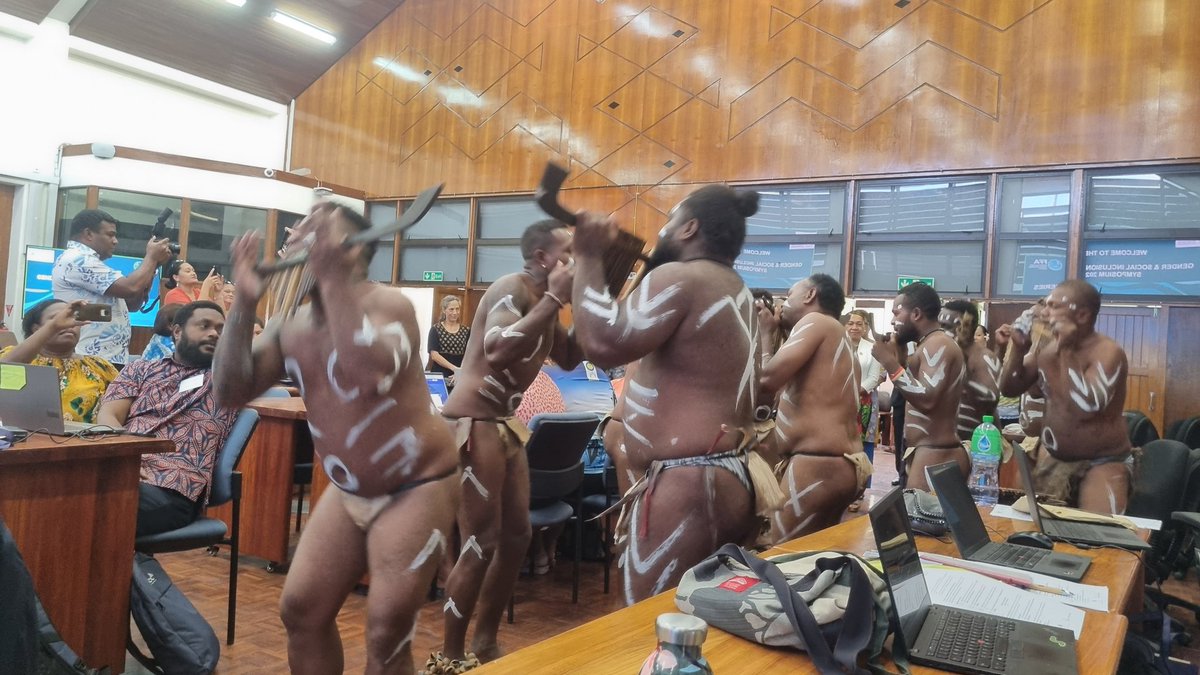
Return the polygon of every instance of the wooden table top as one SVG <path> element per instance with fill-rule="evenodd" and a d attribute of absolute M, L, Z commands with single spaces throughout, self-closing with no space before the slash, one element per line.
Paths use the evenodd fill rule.
<path fill-rule="evenodd" d="M 625 675 L 635 672 L 657 644 L 653 628 L 658 614 L 677 611 L 672 590 L 618 611 L 511 654 L 475 671 L 481 673 L 522 673 L 526 675 L 573 673 Z M 1083 633 L 1077 648 L 1080 673 L 1110 673 L 1116 671 L 1128 619 L 1119 613 L 1139 578 L 1139 563 L 1133 554 L 1111 549 L 1080 550 L 1058 543 L 1055 549 L 1094 558 L 1083 582 L 1110 587 L 1110 613 L 1086 611 Z M 804 653 L 791 649 L 765 647 L 712 627 L 702 650 L 716 673 L 816 673 L 815 668 Z M 826 530 L 781 545 L 763 555 L 820 549 L 860 552 L 876 548 L 867 517 L 858 517 Z M 988 527 L 1003 534 L 1033 525 L 983 514 Z M 921 551 L 957 555 L 953 545 L 919 535 L 918 546 Z M 940 672 L 933 669 L 915 666 L 913 672 Z"/>
<path fill-rule="evenodd" d="M 307 420 L 307 412 L 303 399 L 294 396 L 286 398 L 282 397 L 258 398 L 251 402 L 246 406 L 259 412 L 260 416 L 285 419 L 302 420 Z"/>
<path fill-rule="evenodd" d="M 104 459 L 124 456 L 172 452 L 175 446 L 170 440 L 126 435 L 111 435 L 85 438 L 67 437 L 51 437 L 39 432 L 5 450 L 0 450 L 0 467 L 35 463 Z"/>

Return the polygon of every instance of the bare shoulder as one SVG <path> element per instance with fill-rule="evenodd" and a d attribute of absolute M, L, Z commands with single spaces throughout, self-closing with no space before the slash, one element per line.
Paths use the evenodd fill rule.
<path fill-rule="evenodd" d="M 917 350 L 917 354 L 926 362 L 935 367 L 942 361 L 953 364 L 964 362 L 964 353 L 953 338 L 943 332 L 938 331 L 927 338 L 921 348 Z"/>
<path fill-rule="evenodd" d="M 523 273 L 512 273 L 499 278 L 490 285 L 480 302 L 480 312 L 489 313 L 498 306 L 509 304 L 515 312 L 523 314 L 529 304 L 530 296 L 528 287 L 522 279 Z"/>
<path fill-rule="evenodd" d="M 411 302 L 400 288 L 379 284 L 370 284 L 362 300 L 365 311 L 373 317 L 391 320 L 404 320 L 415 317 L 415 311 Z"/>

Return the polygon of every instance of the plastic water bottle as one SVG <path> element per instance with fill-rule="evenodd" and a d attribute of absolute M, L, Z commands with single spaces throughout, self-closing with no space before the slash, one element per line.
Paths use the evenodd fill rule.
<path fill-rule="evenodd" d="M 972 436 L 971 449 L 972 471 L 968 482 L 970 491 L 975 502 L 981 505 L 995 505 L 998 500 L 999 487 L 998 480 L 999 465 L 1002 457 L 1003 439 L 991 416 L 984 416 L 981 424 L 977 426 Z"/>
<path fill-rule="evenodd" d="M 656 621 L 656 634 L 660 645 L 645 661 L 639 671 L 640 675 L 713 675 L 713 671 L 701 654 L 701 647 L 707 635 L 708 626 L 704 620 L 691 615 L 679 613 L 667 613 L 659 616 Z"/>

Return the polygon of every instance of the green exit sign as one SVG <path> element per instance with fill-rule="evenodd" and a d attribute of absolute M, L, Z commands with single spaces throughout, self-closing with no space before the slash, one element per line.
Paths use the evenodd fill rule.
<path fill-rule="evenodd" d="M 901 290 L 908 285 L 918 282 L 923 282 L 931 287 L 935 287 L 935 278 L 931 277 L 911 276 L 898 276 L 898 282 L 897 286 L 898 290 Z"/>
<path fill-rule="evenodd" d="M 443 282 L 443 271 L 424 271 L 422 279 L 425 282 Z"/>

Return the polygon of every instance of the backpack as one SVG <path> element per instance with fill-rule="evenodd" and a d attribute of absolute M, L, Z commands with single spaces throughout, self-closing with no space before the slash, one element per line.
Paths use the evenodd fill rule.
<path fill-rule="evenodd" d="M 808 653 L 819 673 L 884 673 L 880 657 L 889 631 L 891 600 L 884 578 L 862 559 L 851 554 L 828 551 L 783 554 L 765 560 L 734 544 L 728 544 L 684 573 L 675 594 L 676 607 L 730 633 L 768 646 L 797 648 Z M 896 663 L 902 673 L 908 672 L 905 656 L 896 653 Z M 858 665 L 859 657 L 866 655 L 866 669 Z"/>
<path fill-rule="evenodd" d="M 88 668 L 81 659 L 66 643 L 53 625 L 36 594 L 31 576 L 6 525 L 0 519 L 0 589 L 4 589 L 6 597 L 0 604 L 0 663 L 8 672 L 35 673 L 39 675 L 61 675 L 107 673 L 107 668 L 100 671 Z"/>
<path fill-rule="evenodd" d="M 131 654 L 141 663 L 153 672 L 165 675 L 206 675 L 215 669 L 219 660 L 220 648 L 218 639 L 212 628 L 174 584 L 156 559 L 139 551 L 134 557 L 130 604 L 133 618 L 153 658 L 143 655 L 130 640 L 129 647 Z"/>

